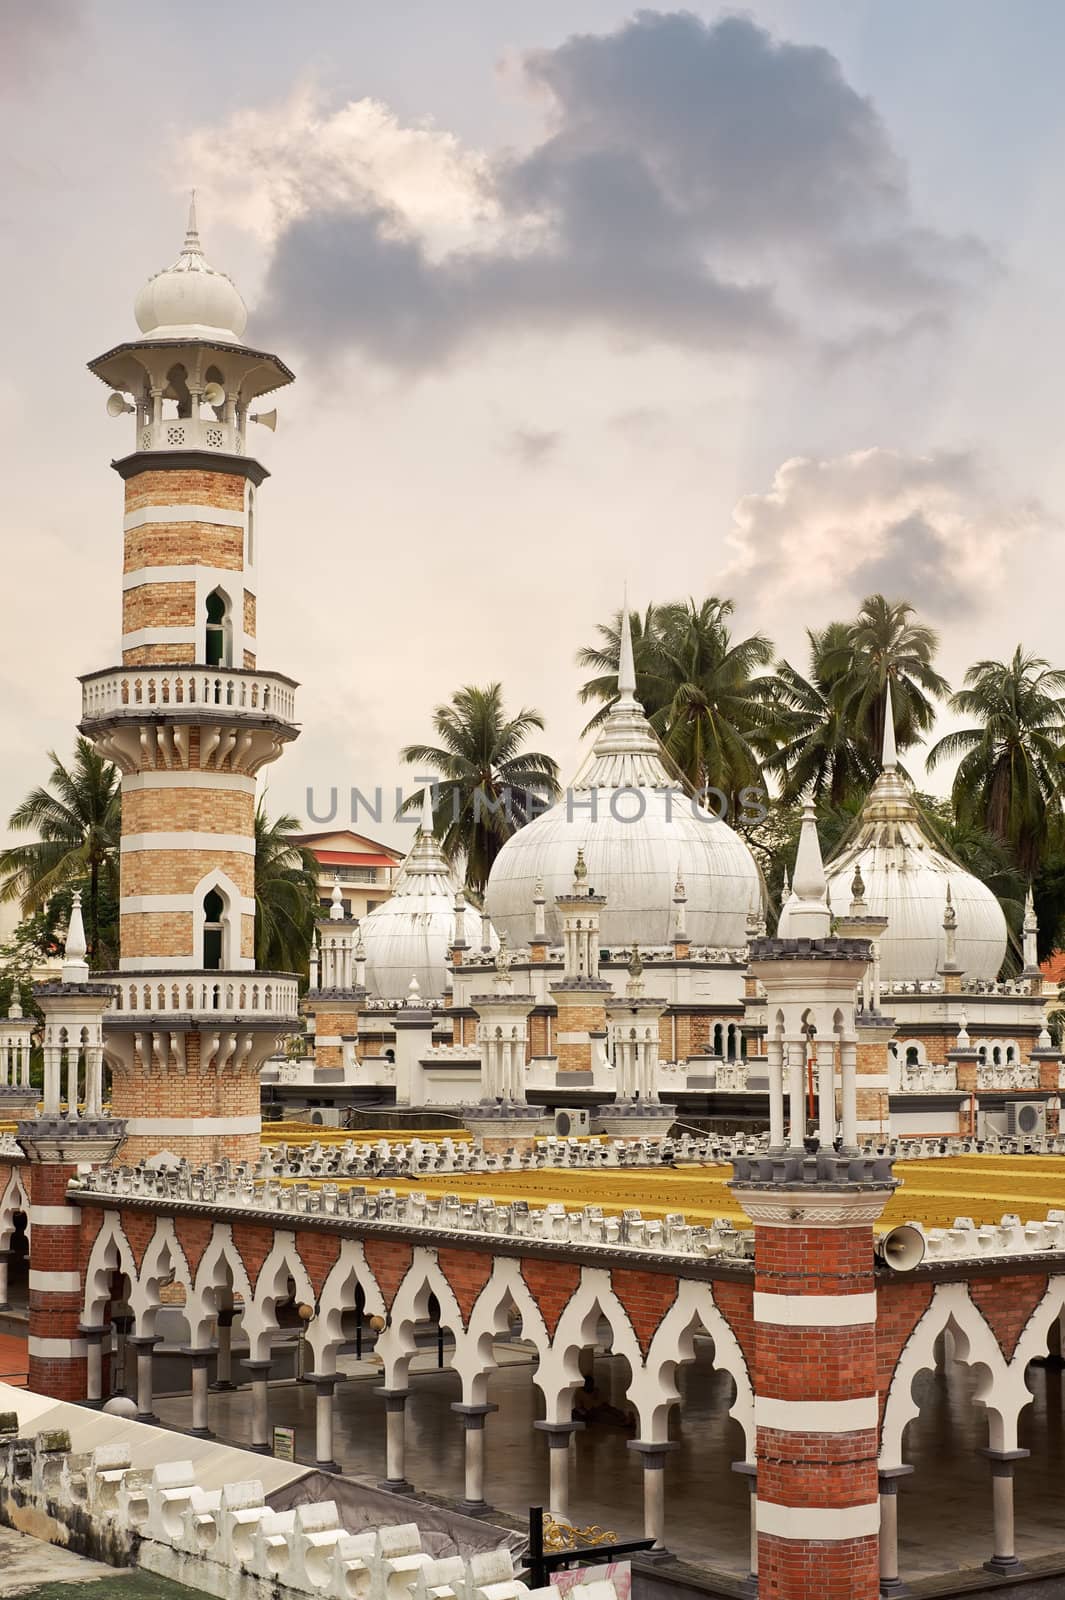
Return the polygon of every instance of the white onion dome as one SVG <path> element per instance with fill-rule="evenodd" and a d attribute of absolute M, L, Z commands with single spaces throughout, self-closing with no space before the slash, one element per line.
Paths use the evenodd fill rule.
<path fill-rule="evenodd" d="M 407 1001 L 413 978 L 426 1002 L 443 997 L 449 979 L 448 958 L 455 936 L 455 912 L 456 886 L 432 830 L 431 808 L 426 807 L 411 850 L 400 867 L 390 896 L 360 922 L 360 935 L 365 951 L 365 985 L 370 995 L 389 1000 Z M 468 942 L 470 921 L 479 920 L 467 909 L 465 919 Z M 498 939 L 492 930 L 489 943 L 493 951 L 498 948 Z"/>
<path fill-rule="evenodd" d="M 679 877 L 686 889 L 686 936 L 693 945 L 738 948 L 747 944 L 747 914 L 760 912 L 763 900 L 761 875 L 750 850 L 735 832 L 684 795 L 664 764 L 657 739 L 636 697 L 627 607 L 624 611 L 617 700 L 564 799 L 511 835 L 494 861 L 484 900 L 493 925 L 513 949 L 528 946 L 534 934 L 535 900 L 540 882 L 546 901 L 547 941 L 559 944 L 562 936 L 555 898 L 570 893 L 576 852 L 582 849 L 596 894 L 607 897 L 599 920 L 603 947 L 664 946 L 674 933 L 674 885 Z"/>
<path fill-rule="evenodd" d="M 968 979 L 995 980 L 1006 954 L 1008 933 L 1005 917 L 992 891 L 950 857 L 931 837 L 914 800 L 912 787 L 898 771 L 889 690 L 882 771 L 865 802 L 853 836 L 825 867 L 828 901 L 834 917 L 843 919 L 849 912 L 856 869 L 864 886 L 863 900 L 870 915 L 887 918 L 887 928 L 879 940 L 882 982 L 934 980 L 946 960 L 945 906 L 949 895 L 956 917 L 956 962 Z M 777 936 L 794 937 L 794 895 L 782 911 Z"/>
<path fill-rule="evenodd" d="M 188 226 L 181 254 L 172 265 L 151 277 L 138 294 L 135 304 L 135 318 L 142 334 L 152 339 L 181 339 L 196 338 L 233 343 L 242 337 L 247 321 L 247 307 L 230 277 L 214 268 L 206 261 L 197 230 L 194 200 L 190 206 Z"/>

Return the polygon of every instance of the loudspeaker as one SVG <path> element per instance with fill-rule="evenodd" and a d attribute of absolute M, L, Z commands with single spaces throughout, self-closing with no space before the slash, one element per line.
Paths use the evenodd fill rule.
<path fill-rule="evenodd" d="M 909 1224 L 903 1224 L 895 1227 L 879 1238 L 876 1244 L 876 1253 L 886 1265 L 896 1272 L 907 1272 L 916 1268 L 924 1258 L 926 1247 L 924 1236 L 917 1228 Z"/>

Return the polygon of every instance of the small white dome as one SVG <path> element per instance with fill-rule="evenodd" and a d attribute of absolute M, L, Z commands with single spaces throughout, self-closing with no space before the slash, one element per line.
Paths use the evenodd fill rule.
<path fill-rule="evenodd" d="M 494 926 L 514 949 L 528 945 L 534 933 L 533 896 L 540 881 L 545 894 L 548 941 L 562 940 L 555 898 L 570 892 L 577 849 L 583 850 L 591 886 L 607 899 L 599 921 L 603 947 L 663 946 L 673 937 L 673 888 L 679 874 L 686 889 L 687 934 L 691 944 L 735 948 L 746 945 L 748 913 L 760 913 L 763 901 L 761 876 L 748 846 L 728 825 L 696 807 L 666 770 L 657 740 L 634 694 L 630 643 L 625 636 L 618 700 L 565 799 L 515 833 L 504 845 L 492 866 L 484 903 Z"/>
<path fill-rule="evenodd" d="M 455 931 L 455 900 L 457 889 L 433 835 L 422 825 L 396 879 L 391 896 L 366 916 L 360 924 L 360 934 L 365 951 L 365 983 L 370 996 L 405 1002 L 409 997 L 413 977 L 426 1004 L 443 996 L 449 976 L 448 958 Z M 480 916 L 468 906 L 465 915 L 466 942 L 480 944 Z M 493 930 L 490 940 L 492 950 L 498 949 L 498 939 Z"/>
<path fill-rule="evenodd" d="M 856 867 L 860 869 L 868 913 L 887 918 L 887 927 L 879 942 L 883 982 L 934 980 L 946 957 L 944 922 L 948 886 L 957 919 L 955 960 L 968 979 L 995 980 L 1007 950 L 1007 924 L 993 891 L 950 858 L 927 833 L 911 791 L 895 767 L 893 748 L 886 765 L 864 804 L 854 836 L 825 868 L 829 906 L 835 918 L 848 916 Z M 790 918 L 797 900 L 794 895 L 782 910 L 777 932 L 780 938 L 796 936 Z"/>
<path fill-rule="evenodd" d="M 142 334 L 151 338 L 202 338 L 232 342 L 242 338 L 247 321 L 247 308 L 237 288 L 228 276 L 210 266 L 205 259 L 196 226 L 195 208 L 191 205 L 188 228 L 181 255 L 172 265 L 151 277 L 138 294 L 135 304 L 135 317 Z"/>

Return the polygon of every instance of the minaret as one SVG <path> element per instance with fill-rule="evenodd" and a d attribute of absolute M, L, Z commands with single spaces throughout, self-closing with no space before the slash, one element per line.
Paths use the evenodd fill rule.
<path fill-rule="evenodd" d="M 259 1066 L 297 1021 L 297 977 L 255 971 L 255 777 L 296 735 L 293 680 L 256 665 L 257 494 L 268 474 L 248 448 L 249 407 L 260 397 L 289 383 L 293 375 L 278 358 L 244 343 L 246 309 L 231 280 L 206 262 L 192 208 L 178 261 L 146 283 L 135 303 L 141 337 L 121 343 L 90 363 L 90 370 L 111 388 L 110 415 L 134 414 L 132 450 L 112 463 L 124 485 L 121 664 L 84 676 L 81 730 L 122 772 L 120 973 L 105 975 L 120 988 L 105 1030 L 114 1111 L 128 1122 L 124 1158 L 138 1160 L 164 1150 L 193 1161 L 254 1158 L 260 1141 Z M 250 418 L 275 427 L 276 411 Z"/>
<path fill-rule="evenodd" d="M 606 1039 L 605 997 L 611 993 L 611 985 L 599 977 L 600 915 L 606 899 L 587 884 L 588 871 L 582 850 L 578 849 L 571 892 L 555 897 L 562 926 L 564 958 L 563 977 L 548 986 L 557 1006 L 557 1085 L 590 1087 L 593 1082 L 593 1041 Z"/>
<path fill-rule="evenodd" d="M 769 1021 L 770 1147 L 764 1156 L 736 1158 L 732 1192 L 754 1224 L 754 1311 L 751 1368 L 758 1422 L 755 1480 L 758 1591 L 786 1600 L 807 1600 L 814 1594 L 873 1600 L 879 1595 L 879 1531 L 881 1524 L 877 1462 L 876 1284 L 873 1227 L 893 1191 L 890 1162 L 859 1153 L 858 1042 L 855 995 L 872 955 L 869 938 L 833 936 L 812 805 L 805 806 L 786 936 L 751 942 L 750 969 L 764 987 Z M 805 1119 L 808 1051 L 817 1051 L 818 1126 L 807 1140 Z M 858 888 L 854 896 L 860 911 L 865 891 Z"/>

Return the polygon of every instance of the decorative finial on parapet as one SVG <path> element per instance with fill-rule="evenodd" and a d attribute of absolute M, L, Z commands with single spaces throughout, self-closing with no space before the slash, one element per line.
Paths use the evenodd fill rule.
<path fill-rule="evenodd" d="M 946 892 L 943 925 L 944 929 L 948 931 L 957 930 L 957 913 L 952 900 L 951 888 L 948 881 Z"/>
<path fill-rule="evenodd" d="M 963 1013 L 959 1020 L 958 1031 L 956 1039 L 956 1048 L 959 1050 L 969 1050 L 971 1041 L 967 1029 L 967 1018 Z"/>
<path fill-rule="evenodd" d="M 23 1013 L 20 1001 L 20 986 L 17 972 L 12 974 L 12 989 L 7 1011 L 7 1015 L 10 1020 L 17 1020 L 22 1019 Z"/>
<path fill-rule="evenodd" d="M 582 848 L 578 848 L 574 869 L 573 886 L 573 894 L 578 895 L 584 893 L 588 872 Z"/>
<path fill-rule="evenodd" d="M 861 872 L 860 863 L 856 863 L 851 889 L 851 904 L 849 910 L 850 916 L 860 916 L 866 908 L 865 897 L 865 885 L 863 876 Z"/>
<path fill-rule="evenodd" d="M 827 885 L 817 829 L 815 807 L 809 797 L 804 804 L 802 822 L 793 878 L 793 898 L 789 914 L 789 937 L 828 938 L 831 932 L 831 914 L 827 900 Z"/>
<path fill-rule="evenodd" d="M 543 877 L 538 875 L 535 884 L 533 898 L 534 925 L 533 938 L 535 942 L 542 943 L 546 941 L 546 898 Z"/>
<path fill-rule="evenodd" d="M 416 975 L 412 974 L 407 993 L 406 1001 L 406 1005 L 412 1007 L 420 1006 L 422 1002 L 421 995 L 420 985 Z"/>
<path fill-rule="evenodd" d="M 426 839 L 433 837 L 435 833 L 432 787 L 428 782 L 424 785 L 419 830 Z"/>
<path fill-rule="evenodd" d="M 329 915 L 330 920 L 344 920 L 345 916 L 339 873 L 334 873 L 334 883 L 331 895 L 331 903 Z"/>
<path fill-rule="evenodd" d="M 643 962 L 638 945 L 634 944 L 628 965 L 627 996 L 634 999 L 641 997 L 644 989 Z"/>
<path fill-rule="evenodd" d="M 64 960 L 61 980 L 65 983 L 77 983 L 87 981 L 89 969 L 86 959 L 87 947 L 81 904 L 81 891 L 75 890 L 72 897 L 72 905 L 64 949 Z"/>

